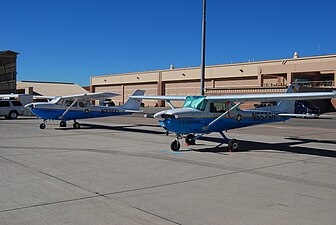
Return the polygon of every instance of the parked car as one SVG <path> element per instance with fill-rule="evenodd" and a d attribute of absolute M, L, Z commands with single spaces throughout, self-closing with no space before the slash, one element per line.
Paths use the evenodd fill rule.
<path fill-rule="evenodd" d="M 320 115 L 320 111 L 319 107 L 318 107 L 311 101 L 304 100 L 300 101 L 296 101 L 295 106 L 295 114 L 303 114 L 316 116 L 316 117 Z"/>
<path fill-rule="evenodd" d="M 0 116 L 4 116 L 7 119 L 15 119 L 19 116 L 17 115 L 22 115 L 24 111 L 24 107 L 20 101 L 12 100 L 0 100 Z"/>

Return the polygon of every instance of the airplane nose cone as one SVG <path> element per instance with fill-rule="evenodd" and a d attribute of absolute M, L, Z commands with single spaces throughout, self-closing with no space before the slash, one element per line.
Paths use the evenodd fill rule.
<path fill-rule="evenodd" d="M 153 115 L 155 116 L 152 117 L 157 118 L 178 118 L 178 117 L 177 115 L 165 112 L 159 112 Z"/>
<path fill-rule="evenodd" d="M 153 118 L 162 118 L 160 117 L 166 113 L 164 112 L 157 112 L 159 113 L 155 113 L 153 116 Z"/>

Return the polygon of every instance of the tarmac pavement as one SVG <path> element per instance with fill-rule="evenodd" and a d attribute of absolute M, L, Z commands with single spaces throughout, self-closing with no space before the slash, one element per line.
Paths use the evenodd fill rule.
<path fill-rule="evenodd" d="M 57 121 L 48 122 L 46 130 L 40 130 L 38 126 L 41 120 L 30 118 L 20 118 L 16 120 L 0 120 L 0 224 L 12 225 L 31 224 L 37 225 L 56 224 L 104 225 L 109 224 L 236 224 L 336 224 L 336 119 L 294 119 L 285 123 L 277 123 L 229 131 L 227 137 L 239 139 L 241 147 L 240 152 L 228 152 L 226 145 L 221 143 L 220 134 L 206 135 L 193 146 L 182 146 L 181 151 L 176 153 L 169 150 L 169 144 L 174 139 L 174 135 L 165 136 L 162 128 L 157 125 L 157 120 L 134 116 L 81 120 L 82 128 L 78 130 L 73 129 L 70 121 L 67 128 L 60 128 Z"/>

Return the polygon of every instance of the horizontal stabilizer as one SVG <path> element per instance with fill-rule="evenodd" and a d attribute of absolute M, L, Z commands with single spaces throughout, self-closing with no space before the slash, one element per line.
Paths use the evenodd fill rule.
<path fill-rule="evenodd" d="M 144 111 L 140 110 L 131 110 L 125 109 L 124 111 L 128 113 L 141 113 Z"/>
<path fill-rule="evenodd" d="M 316 114 L 296 114 L 284 113 L 280 113 L 282 114 L 278 114 L 278 116 L 285 117 L 289 117 L 304 118 L 316 118 L 319 116 Z"/>

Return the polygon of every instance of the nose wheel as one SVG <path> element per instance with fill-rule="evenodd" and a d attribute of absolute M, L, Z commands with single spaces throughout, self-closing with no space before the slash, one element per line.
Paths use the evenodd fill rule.
<path fill-rule="evenodd" d="M 175 151 L 179 151 L 181 146 L 179 140 L 182 139 L 182 136 L 179 134 L 178 133 L 175 140 L 171 142 L 170 146 L 171 150 L 177 152 Z"/>
<path fill-rule="evenodd" d="M 175 141 L 171 142 L 170 147 L 172 151 L 179 151 L 180 149 L 180 142 L 177 140 L 173 140 Z"/>
<path fill-rule="evenodd" d="M 43 123 L 42 122 L 39 126 L 40 129 L 45 129 L 46 127 L 46 120 L 44 120 Z"/>
<path fill-rule="evenodd" d="M 39 127 L 41 128 L 39 129 L 45 129 L 46 128 L 46 124 L 45 123 L 41 123 Z"/>

